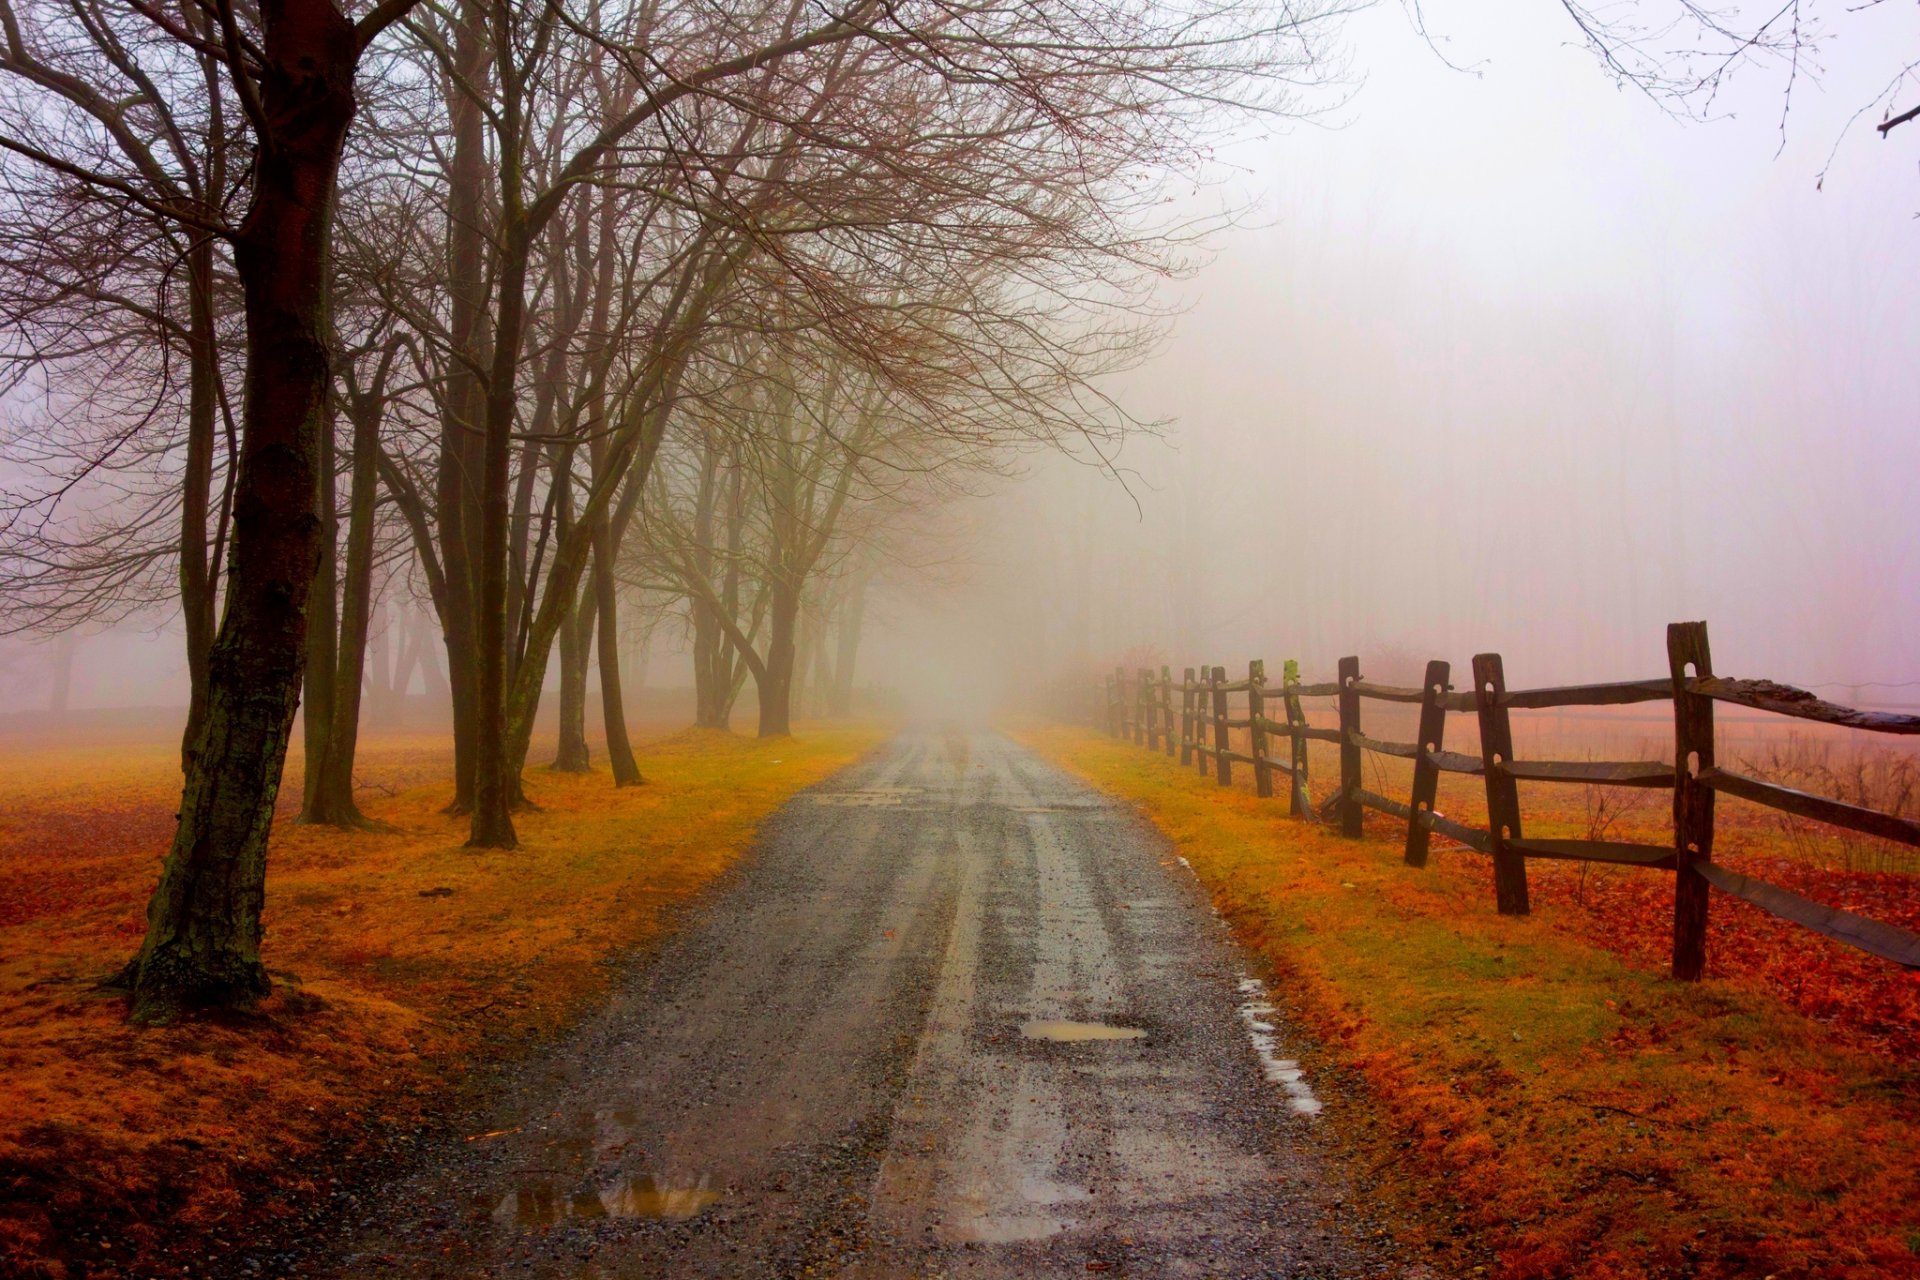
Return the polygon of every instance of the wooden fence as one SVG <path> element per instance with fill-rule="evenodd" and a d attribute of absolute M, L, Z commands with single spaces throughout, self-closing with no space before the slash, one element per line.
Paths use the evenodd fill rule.
<path fill-rule="evenodd" d="M 1334 683 L 1302 684 L 1289 676 L 1271 685 L 1263 661 L 1251 661 L 1245 679 L 1229 680 L 1223 666 L 1188 668 L 1177 682 L 1168 667 L 1106 677 L 1105 729 L 1231 784 L 1234 764 L 1250 766 L 1257 795 L 1272 798 L 1281 778 L 1292 817 L 1335 822 L 1345 836 L 1360 837 L 1365 808 L 1406 822 L 1405 863 L 1424 867 L 1435 832 L 1493 860 L 1497 908 L 1503 915 L 1528 913 L 1528 859 L 1571 860 L 1674 872 L 1673 976 L 1697 981 L 1705 968 L 1710 891 L 1716 888 L 1808 929 L 1909 968 L 1920 968 L 1920 935 L 1818 903 L 1713 863 L 1715 796 L 1722 793 L 1812 820 L 1911 846 L 1920 846 L 1920 822 L 1784 787 L 1716 766 L 1713 705 L 1721 702 L 1821 723 L 1887 734 L 1920 735 L 1920 717 L 1851 709 L 1775 682 L 1714 677 L 1705 623 L 1673 623 L 1667 630 L 1669 673 L 1654 679 L 1524 690 L 1507 689 L 1500 654 L 1475 656 L 1471 692 L 1455 691 L 1446 661 L 1428 662 L 1422 687 L 1399 687 L 1366 681 L 1358 657 L 1342 658 Z M 1514 758 L 1510 711 L 1615 705 L 1671 701 L 1677 766 L 1658 761 L 1524 761 Z M 1675 827 L 1671 845 L 1526 837 L 1519 795 L 1520 781 L 1671 789 Z M 1489 829 L 1462 826 L 1434 810 L 1441 773 L 1476 775 L 1484 780 Z M 1362 707 L 1369 700 L 1418 705 L 1417 743 L 1371 738 L 1362 727 Z M 1404 803 L 1363 787 L 1363 751 L 1413 761 L 1411 792 Z M 1309 741 L 1337 744 L 1340 764 L 1339 788 L 1315 809 L 1307 785 Z M 1476 716 L 1480 748 L 1477 756 L 1444 749 L 1449 712 Z M 1338 728 L 1312 727 L 1302 705 L 1316 699 L 1335 702 Z M 1247 730 L 1249 751 L 1232 748 L 1233 729 Z M 1242 715 L 1230 710 L 1233 695 L 1244 695 Z M 1280 739 L 1288 746 L 1283 759 L 1273 753 Z"/>

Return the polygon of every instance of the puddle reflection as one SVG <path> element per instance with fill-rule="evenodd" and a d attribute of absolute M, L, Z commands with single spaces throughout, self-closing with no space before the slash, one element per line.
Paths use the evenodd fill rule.
<path fill-rule="evenodd" d="M 724 1197 L 724 1190 L 710 1185 L 706 1177 L 691 1185 L 665 1183 L 648 1174 L 616 1181 L 594 1190 L 567 1191 L 559 1184 L 542 1178 L 523 1181 L 488 1205 L 489 1197 L 479 1197 L 479 1207 L 497 1223 L 524 1228 L 549 1227 L 568 1219 L 623 1218 L 684 1219 L 695 1216 Z"/>

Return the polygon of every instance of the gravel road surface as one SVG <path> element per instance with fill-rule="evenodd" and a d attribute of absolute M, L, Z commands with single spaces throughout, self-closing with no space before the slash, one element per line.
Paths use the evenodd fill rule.
<path fill-rule="evenodd" d="M 690 1277 L 1407 1276 L 1357 1218 L 1326 1149 L 1312 1069 L 1187 873 L 1146 823 L 998 734 L 939 729 L 903 733 L 863 762 L 794 800 L 764 828 L 758 849 L 693 911 L 659 953 L 634 968 L 606 1009 L 505 1081 L 496 1116 L 420 1161 L 415 1172 L 358 1200 L 335 1246 L 299 1267 L 301 1275 L 444 1277 Z"/>

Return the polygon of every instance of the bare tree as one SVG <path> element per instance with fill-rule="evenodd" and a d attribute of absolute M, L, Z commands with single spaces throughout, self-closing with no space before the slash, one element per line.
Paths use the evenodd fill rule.
<path fill-rule="evenodd" d="M 367 44 L 412 4 L 388 0 L 356 22 L 329 0 L 268 0 L 253 19 L 220 5 L 214 23 L 141 9 L 139 38 L 114 42 L 117 91 L 92 104 L 47 70 L 46 49 L 60 45 L 62 13 L 53 5 L 0 10 L 10 56 L 4 69 L 22 88 L 0 122 L 0 148 L 197 235 L 219 237 L 231 245 L 246 334 L 247 372 L 233 483 L 233 529 L 223 617 L 208 656 L 204 719 L 190 750 L 179 827 L 148 910 L 147 938 L 124 975 L 136 1021 L 164 1021 L 194 1007 L 251 1003 L 269 989 L 259 950 L 267 833 L 300 687 L 308 596 L 319 551 L 318 474 L 331 380 L 328 322 L 329 250 L 336 173 L 355 104 L 354 75 Z M 93 140 L 127 116 L 206 91 L 203 67 L 218 67 L 226 94 L 241 107 L 255 152 L 244 192 L 210 210 L 205 201 L 180 203 L 161 175 L 106 164 Z M 35 128 L 50 116 L 68 127 Z"/>

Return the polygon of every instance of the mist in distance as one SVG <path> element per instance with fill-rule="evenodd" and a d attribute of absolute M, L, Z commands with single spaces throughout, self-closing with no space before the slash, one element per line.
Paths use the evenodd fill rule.
<path fill-rule="evenodd" d="M 1555 4 L 1518 0 L 1429 13 L 1438 53 L 1394 5 L 1361 13 L 1346 30 L 1351 96 L 1223 154 L 1223 186 L 1169 195 L 1198 209 L 1243 208 L 1201 272 L 1165 290 L 1180 312 L 1162 352 L 1106 388 L 1135 415 L 1167 426 L 1127 440 L 1110 473 L 1082 458 L 1028 457 L 1018 477 L 935 515 L 928 546 L 883 570 L 875 588 L 858 683 L 889 688 L 926 715 L 981 714 L 1023 701 L 1039 683 L 1084 678 L 1150 651 L 1173 666 L 1298 657 L 1312 675 L 1353 651 L 1365 668 L 1499 650 L 1516 684 L 1659 675 L 1667 621 L 1707 618 L 1721 670 L 1795 682 L 1875 706 L 1920 702 L 1912 479 L 1920 470 L 1920 328 L 1911 283 L 1920 277 L 1920 190 L 1906 137 L 1882 141 L 1854 113 L 1885 77 L 1880 51 L 1913 45 L 1920 14 L 1885 6 L 1831 45 L 1819 82 L 1798 81 L 1783 129 L 1781 83 L 1756 74 L 1735 83 L 1708 124 L 1679 122 L 1601 73 Z M 176 627 L 157 616 L 79 642 L 70 702 L 75 707 L 182 705 L 187 693 Z M 0 710 L 46 707 L 58 642 L 0 644 Z M 669 627 L 655 638 L 648 683 L 683 687 L 691 677 Z"/>
<path fill-rule="evenodd" d="M 1910 488 L 1920 464 L 1920 329 L 1911 282 L 1920 277 L 1920 189 L 1909 154 L 1850 117 L 1885 78 L 1879 52 L 1912 43 L 1914 13 L 1874 11 L 1877 39 L 1836 40 L 1820 84 L 1797 84 L 1782 139 L 1780 84 L 1751 77 L 1717 104 L 1727 119 L 1687 125 L 1600 75 L 1554 5 L 1512 3 L 1430 13 L 1451 70 L 1394 7 L 1367 12 L 1350 27 L 1352 62 L 1365 81 L 1331 118 L 1248 143 L 1229 157 L 1256 209 L 1197 277 L 1171 288 L 1185 309 L 1165 350 L 1115 390 L 1141 416 L 1174 420 L 1162 437 L 1132 439 L 1116 461 L 1125 487 L 1087 467 L 1046 460 L 971 519 L 979 558 L 965 590 L 900 608 L 912 644 L 877 654 L 889 681 L 978 703 L 1023 677 L 1074 668 L 1088 677 L 1152 650 L 1173 666 L 1299 657 L 1311 675 L 1356 652 L 1366 670 L 1498 650 L 1518 685 L 1662 675 L 1666 622 L 1708 619 L 1720 671 L 1819 686 L 1827 696 L 1884 706 L 1918 702 L 1916 539 Z"/>

